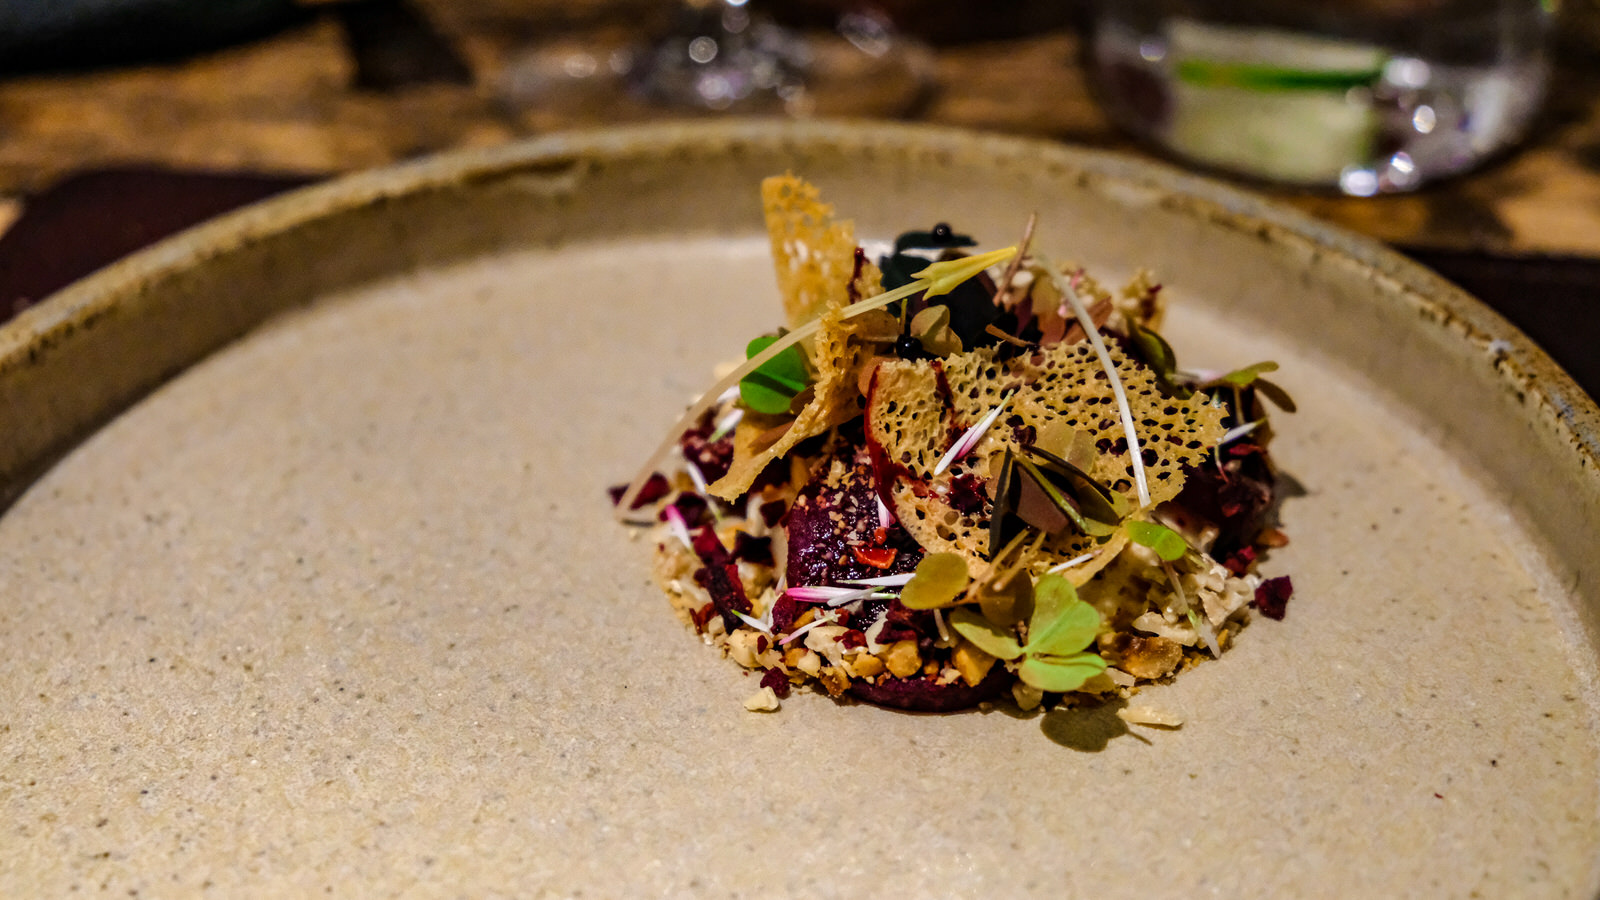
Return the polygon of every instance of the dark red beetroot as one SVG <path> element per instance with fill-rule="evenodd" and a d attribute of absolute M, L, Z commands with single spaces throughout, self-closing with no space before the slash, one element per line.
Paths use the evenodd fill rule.
<path fill-rule="evenodd" d="M 1290 576 L 1282 576 L 1268 579 L 1256 588 L 1254 603 L 1263 616 L 1277 620 L 1285 619 L 1287 604 L 1293 593 L 1293 588 Z"/>
<path fill-rule="evenodd" d="M 952 684 L 940 684 L 930 678 L 922 676 L 904 679 L 885 677 L 875 684 L 857 680 L 850 683 L 848 692 L 858 699 L 877 705 L 900 710 L 920 712 L 952 712 L 971 708 L 982 702 L 996 700 L 1006 692 L 1015 678 L 998 661 L 986 677 L 974 687 L 959 679 Z"/>
<path fill-rule="evenodd" d="M 705 497 L 695 493 L 683 492 L 657 514 L 657 520 L 663 522 L 669 521 L 667 509 L 676 509 L 687 527 L 693 528 L 712 523 L 713 517 L 709 503 Z"/>
<path fill-rule="evenodd" d="M 692 542 L 695 552 L 704 565 L 694 572 L 694 580 L 710 594 L 713 604 L 722 617 L 725 626 L 730 633 L 743 623 L 733 612 L 750 613 L 752 608 L 739 577 L 737 563 L 717 537 L 710 526 L 695 531 Z"/>
<path fill-rule="evenodd" d="M 787 676 L 782 669 L 767 667 L 760 682 L 761 687 L 770 687 L 780 699 L 787 698 L 790 693 L 790 683 Z"/>
<path fill-rule="evenodd" d="M 791 586 L 835 586 L 844 581 L 913 572 L 924 552 L 898 523 L 880 529 L 878 507 L 870 464 L 863 452 L 856 452 L 853 468 L 835 485 L 819 479 L 803 487 L 784 523 L 788 539 L 787 578 Z"/>
<path fill-rule="evenodd" d="M 672 490 L 670 484 L 664 475 L 658 472 L 651 474 L 629 509 L 638 509 L 663 497 Z M 617 485 L 608 488 L 608 493 L 614 505 L 620 503 L 622 497 L 626 491 L 628 485 Z"/>
<path fill-rule="evenodd" d="M 1210 551 L 1213 558 L 1226 559 L 1251 544 L 1263 528 L 1274 497 L 1276 480 L 1264 449 L 1254 444 L 1239 442 L 1224 448 L 1222 471 L 1212 461 L 1186 469 L 1184 488 L 1171 503 L 1183 516 L 1199 522 L 1214 524 L 1219 528 L 1219 534 Z"/>
<path fill-rule="evenodd" d="M 679 441 L 683 457 L 694 464 L 708 483 L 713 482 L 723 477 L 730 468 L 734 454 L 731 432 L 713 441 L 710 437 L 717 425 L 708 411 L 696 427 L 685 432 Z"/>
<path fill-rule="evenodd" d="M 859 612 L 849 618 L 848 623 L 852 628 L 864 631 L 873 626 L 881 615 L 886 619 L 885 625 L 876 638 L 879 643 L 886 644 L 902 640 L 916 640 L 923 644 L 925 638 L 931 645 L 931 640 L 936 634 L 937 626 L 933 623 L 932 612 L 907 609 L 897 598 L 873 598 L 864 602 Z"/>

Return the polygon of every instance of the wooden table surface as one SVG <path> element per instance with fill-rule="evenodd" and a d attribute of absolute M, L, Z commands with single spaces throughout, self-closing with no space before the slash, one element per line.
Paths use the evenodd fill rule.
<path fill-rule="evenodd" d="M 324 176 L 452 148 L 496 144 L 556 129 L 663 115 L 642 105 L 547 104 L 521 107 L 504 101 L 501 90 L 532 40 L 582 46 L 635 39 L 659 18 L 637 0 L 502 0 L 487 2 L 363 0 L 310 6 L 299 23 L 253 42 L 176 61 L 99 71 L 14 75 L 0 80 L 0 229 L 19 212 L 27 197 L 78 171 L 127 165 Z M 1510 255 L 1543 254 L 1600 258 L 1600 30 L 1596 6 L 1570 7 L 1558 41 L 1558 72 L 1548 107 L 1529 141 L 1513 154 L 1478 172 L 1410 195 L 1363 199 L 1283 191 L 1277 194 L 1320 216 L 1399 245 Z M 1101 147 L 1131 148 L 1093 103 L 1077 59 L 1079 41 L 1069 27 L 974 43 L 940 46 L 932 52 L 932 89 L 902 118 L 1049 138 Z"/>

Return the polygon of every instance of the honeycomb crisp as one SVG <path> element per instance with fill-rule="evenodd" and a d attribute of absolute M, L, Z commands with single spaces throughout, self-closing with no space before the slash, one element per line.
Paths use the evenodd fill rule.
<path fill-rule="evenodd" d="M 817 316 L 820 330 L 805 347 L 816 377 L 810 399 L 788 427 L 773 439 L 769 435 L 784 421 L 778 417 L 752 416 L 739 425 L 735 438 L 735 458 L 727 474 L 708 488 L 716 496 L 730 500 L 744 493 L 769 462 L 782 457 L 797 444 L 861 415 L 861 396 L 857 385 L 862 367 L 875 353 L 861 335 L 881 327 L 886 314 L 844 320 L 840 311 L 852 301 L 881 293 L 880 274 L 876 266 L 858 257 L 851 223 L 832 221 L 832 207 L 816 201 L 816 188 L 791 176 L 766 178 L 761 191 L 780 289 L 791 328 Z"/>
<path fill-rule="evenodd" d="M 968 472 L 989 481 L 997 476 L 1005 451 L 1021 449 L 1016 434 L 1030 428 L 1038 434 L 1054 421 L 1091 434 L 1102 447 L 1089 474 L 1133 500 L 1133 474 L 1114 394 L 1093 348 L 1084 342 L 1055 345 L 1000 362 L 993 347 L 933 360 L 884 362 L 876 370 L 865 416 L 868 438 L 880 448 L 883 458 L 901 474 L 893 483 L 894 513 L 919 544 L 930 551 L 958 552 L 967 557 L 976 577 L 988 542 L 989 520 L 985 511 L 962 512 L 948 502 L 952 480 Z M 1183 467 L 1201 462 L 1224 434 L 1223 410 L 1199 392 L 1184 400 L 1163 396 L 1150 370 L 1113 347 L 1108 348 L 1120 376 L 1139 432 L 1152 505 L 1176 498 L 1184 483 Z M 1116 550 L 1077 532 L 1065 531 L 1045 539 L 1023 564 L 1036 572 L 1094 551 L 1107 561 Z M 936 476 L 934 470 L 952 441 L 1015 389 L 1005 412 L 965 460 Z M 1073 577 L 1086 579 L 1096 567 L 1081 567 Z"/>
<path fill-rule="evenodd" d="M 855 273 L 856 244 L 852 222 L 834 220 L 832 205 L 820 202 L 817 187 L 790 174 L 766 178 L 761 185 L 763 211 L 770 242 L 775 271 L 788 325 L 793 328 L 820 315 L 826 308 L 846 306 L 850 286 Z"/>

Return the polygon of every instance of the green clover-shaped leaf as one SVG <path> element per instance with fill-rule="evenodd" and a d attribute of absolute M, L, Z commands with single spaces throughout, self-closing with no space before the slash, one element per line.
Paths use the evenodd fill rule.
<path fill-rule="evenodd" d="M 1099 629 L 1102 617 L 1095 608 L 1079 599 L 1071 582 L 1059 574 L 1046 574 L 1037 580 L 1034 591 L 1034 612 L 1030 622 L 1028 643 L 1023 650 L 1031 656 L 1043 655 L 1065 657 L 1079 652 L 1092 643 Z"/>
<path fill-rule="evenodd" d="M 739 385 L 741 400 L 747 408 L 761 413 L 779 415 L 787 413 L 794 397 L 806 388 L 811 380 L 802 351 L 797 345 L 788 347 L 741 379 Z M 754 338 L 747 346 L 747 358 L 755 357 L 780 338 L 777 334 Z"/>
<path fill-rule="evenodd" d="M 1091 653 L 1079 653 L 1064 657 L 1028 657 L 1018 666 L 1018 674 L 1022 681 L 1043 691 L 1063 693 L 1079 689 L 1088 680 L 1105 671 L 1107 664 L 1101 657 Z"/>
<path fill-rule="evenodd" d="M 989 654 L 1003 660 L 1013 660 L 1022 655 L 1022 649 L 1007 630 L 1003 630 L 993 625 L 979 613 L 969 608 L 961 608 L 953 611 L 950 616 L 950 625 L 958 634 Z"/>
<path fill-rule="evenodd" d="M 904 586 L 900 595 L 901 604 L 910 609 L 934 609 L 948 606 L 965 592 L 970 579 L 966 561 L 961 555 L 947 552 L 929 553 L 919 562 L 911 579 Z"/>
<path fill-rule="evenodd" d="M 1171 563 L 1183 557 L 1187 550 L 1187 545 L 1183 538 L 1175 532 L 1160 524 L 1135 520 L 1126 522 L 1129 538 L 1136 543 L 1154 550 L 1161 559 Z"/>

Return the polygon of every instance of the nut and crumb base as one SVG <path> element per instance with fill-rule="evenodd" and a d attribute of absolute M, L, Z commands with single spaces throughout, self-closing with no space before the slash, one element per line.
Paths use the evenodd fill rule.
<path fill-rule="evenodd" d="M 665 524 L 655 530 L 654 576 L 678 619 L 726 657 L 762 676 L 759 688 L 743 701 L 752 712 L 776 712 L 795 689 L 809 689 L 839 700 L 852 694 L 852 687 L 871 689 L 895 680 L 918 679 L 945 686 L 990 687 L 982 698 L 966 708 L 989 709 L 1008 700 L 1023 712 L 1057 704 L 1076 705 L 1134 698 L 1145 684 L 1169 682 L 1175 676 L 1214 657 L 1202 646 L 1195 626 L 1163 611 L 1172 592 L 1159 563 L 1138 545 L 1129 543 L 1110 565 L 1121 568 L 1118 591 L 1083 591 L 1107 622 L 1123 624 L 1096 637 L 1097 649 L 1109 664 L 1104 673 L 1072 692 L 1051 695 L 1014 677 L 1015 665 L 998 659 L 948 630 L 928 648 L 911 639 L 878 642 L 877 628 L 855 629 L 843 611 L 814 606 L 795 618 L 787 636 L 758 627 L 777 599 L 775 568 L 740 560 L 739 574 L 754 607 L 747 619 L 730 629 L 707 591 L 693 578 L 703 561 Z M 1225 651 L 1249 619 L 1248 606 L 1261 579 L 1256 575 L 1234 576 L 1215 562 L 1206 571 L 1183 571 L 1179 576 L 1191 597 L 1198 597 L 1215 630 L 1218 646 Z M 766 538 L 769 531 L 760 520 L 722 515 L 714 532 L 725 548 L 739 545 L 740 536 Z M 1182 719 L 1157 707 L 1126 705 L 1116 715 L 1131 724 L 1179 728 Z"/>

